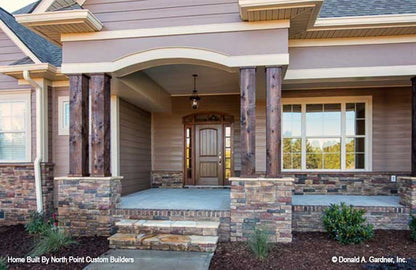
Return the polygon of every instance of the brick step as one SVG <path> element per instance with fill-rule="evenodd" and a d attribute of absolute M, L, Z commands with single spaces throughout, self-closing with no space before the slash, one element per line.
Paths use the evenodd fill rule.
<path fill-rule="evenodd" d="M 129 249 L 152 250 L 162 250 L 181 251 L 204 252 L 214 252 L 219 238 L 215 236 L 180 235 L 166 234 L 145 234 L 123 233 L 117 233 L 108 238 L 109 242 L 109 247 L 115 249 Z"/>
<path fill-rule="evenodd" d="M 218 236 L 218 229 L 220 225 L 220 222 L 204 221 L 180 221 L 158 220 L 142 220 L 124 219 L 119 221 L 115 224 L 118 229 L 118 233 L 133 234 L 165 234 L 184 235 L 207 236 Z"/>

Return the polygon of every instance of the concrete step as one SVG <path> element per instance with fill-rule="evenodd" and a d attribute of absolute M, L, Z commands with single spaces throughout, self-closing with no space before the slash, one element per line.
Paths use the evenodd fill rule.
<path fill-rule="evenodd" d="M 140 220 L 124 219 L 116 222 L 116 227 L 118 227 L 118 232 L 128 234 L 166 234 L 183 235 L 206 236 L 218 236 L 218 229 L 220 224 L 219 222 L 203 221 L 180 221 L 158 220 Z"/>
<path fill-rule="evenodd" d="M 117 233 L 108 238 L 110 248 L 125 249 L 157 250 L 185 251 L 202 252 L 214 252 L 219 238 L 215 236 L 180 235 L 168 234 L 146 234 L 124 233 Z"/>

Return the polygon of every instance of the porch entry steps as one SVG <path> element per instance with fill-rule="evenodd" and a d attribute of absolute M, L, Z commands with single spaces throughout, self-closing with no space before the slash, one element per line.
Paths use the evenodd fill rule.
<path fill-rule="evenodd" d="M 208 252 L 214 252 L 218 241 L 218 234 L 219 222 L 201 221 L 180 221 L 158 220 L 142 220 L 125 219 L 115 222 L 119 232 L 108 238 L 110 244 L 110 248 L 129 249 L 143 249 L 162 250 L 185 251 Z"/>

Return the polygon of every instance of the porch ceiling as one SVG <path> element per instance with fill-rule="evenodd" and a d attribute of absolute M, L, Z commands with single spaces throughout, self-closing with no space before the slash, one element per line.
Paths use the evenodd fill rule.
<path fill-rule="evenodd" d="M 149 77 L 163 88 L 172 96 L 176 96 L 191 95 L 193 88 L 193 81 L 192 74 L 198 74 L 197 85 L 197 90 L 200 95 L 229 94 L 239 94 L 239 72 L 229 72 L 224 70 L 203 66 L 183 64 L 181 65 L 168 65 L 151 68 L 144 71 Z"/>

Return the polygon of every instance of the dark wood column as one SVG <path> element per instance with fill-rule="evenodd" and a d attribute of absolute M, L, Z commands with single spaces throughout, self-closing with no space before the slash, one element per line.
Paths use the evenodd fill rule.
<path fill-rule="evenodd" d="M 411 78 L 412 84 L 412 145 L 411 152 L 412 150 L 411 157 L 411 162 L 412 164 L 411 169 L 411 173 L 413 177 L 416 177 L 416 77 Z"/>
<path fill-rule="evenodd" d="M 111 77 L 106 74 L 93 74 L 91 77 L 91 91 L 92 113 L 91 151 L 92 163 L 92 176 L 104 177 L 111 176 L 110 140 L 110 119 L 111 115 L 110 112 L 111 86 L 110 88 L 111 81 Z"/>
<path fill-rule="evenodd" d="M 282 84 L 282 69 L 279 67 L 266 67 L 266 94 L 267 98 L 266 113 L 266 173 L 267 177 L 279 177 L 281 174 L 281 106 Z"/>
<path fill-rule="evenodd" d="M 242 68 L 240 71 L 240 88 L 241 102 L 240 104 L 241 108 L 240 110 L 241 116 L 241 177 L 249 177 L 255 175 L 255 113 L 256 91 L 256 68 Z"/>
<path fill-rule="evenodd" d="M 69 176 L 75 176 L 80 177 L 89 175 L 89 145 L 88 141 L 89 131 L 89 77 L 83 74 L 79 74 L 75 75 L 69 75 L 70 89 L 70 124 L 69 147 Z"/>

